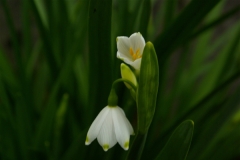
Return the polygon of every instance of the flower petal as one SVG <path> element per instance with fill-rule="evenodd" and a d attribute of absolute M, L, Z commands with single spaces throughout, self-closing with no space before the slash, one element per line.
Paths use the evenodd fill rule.
<path fill-rule="evenodd" d="M 114 131 L 115 129 L 116 138 L 118 142 L 121 146 L 123 149 L 128 150 L 129 146 L 130 132 L 128 124 L 126 124 L 126 121 L 129 121 L 125 118 L 127 117 L 124 115 L 122 110 L 117 107 L 115 108 L 114 109 L 112 113 L 113 113 L 112 117 L 113 115 Z"/>
<path fill-rule="evenodd" d="M 134 61 L 135 62 L 130 62 L 129 65 L 131 65 L 134 69 L 139 71 L 140 70 L 141 62 L 142 58 L 140 58 Z"/>
<path fill-rule="evenodd" d="M 139 33 L 136 33 L 132 34 L 129 38 L 130 40 L 131 46 L 133 49 L 135 53 L 139 48 L 140 52 L 140 55 L 142 55 L 144 47 L 145 47 L 145 41 L 141 34 L 142 33 L 137 32 Z"/>
<path fill-rule="evenodd" d="M 132 58 L 129 51 L 130 51 L 130 40 L 129 38 L 124 36 L 119 36 L 121 37 L 117 37 L 117 47 L 118 51 L 117 54 L 117 58 L 124 60 L 121 58 L 127 59 L 131 61 L 132 59 Z"/>
<path fill-rule="evenodd" d="M 122 53 L 118 51 L 117 54 L 117 58 L 122 60 L 126 63 L 129 64 L 133 63 L 133 61 L 132 57 L 126 56 L 126 54 L 122 54 Z M 130 56 L 130 53 L 129 54 Z"/>
<path fill-rule="evenodd" d="M 118 109 L 122 111 L 123 114 L 126 118 L 124 118 L 125 123 L 128 128 L 129 133 L 132 135 L 134 135 L 134 131 L 132 126 L 128 120 L 124 112 L 122 108 L 118 107 Z"/>
<path fill-rule="evenodd" d="M 117 142 L 114 129 L 112 115 L 112 108 L 110 108 L 110 110 L 104 121 L 101 129 L 97 137 L 97 139 L 100 145 L 103 147 L 104 151 L 106 151 L 115 145 Z"/>
<path fill-rule="evenodd" d="M 109 107 L 105 107 L 105 109 L 104 107 L 95 119 L 91 125 L 88 131 L 85 143 L 85 145 L 89 145 L 97 136 L 98 135 L 101 128 L 106 117 L 110 110 L 110 108 Z"/>

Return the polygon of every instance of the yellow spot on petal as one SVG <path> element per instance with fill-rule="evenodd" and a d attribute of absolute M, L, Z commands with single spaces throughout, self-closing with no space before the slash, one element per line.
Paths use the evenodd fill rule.
<path fill-rule="evenodd" d="M 126 143 L 125 141 L 124 148 L 126 150 L 128 150 L 129 146 L 129 141 L 127 141 Z"/>
<path fill-rule="evenodd" d="M 89 145 L 90 143 L 89 142 L 89 138 L 87 137 L 86 136 L 85 145 Z"/>
<path fill-rule="evenodd" d="M 131 49 L 130 47 L 129 52 L 133 59 L 134 60 L 138 59 L 142 57 L 142 55 L 140 55 L 140 49 L 137 49 L 135 53 L 134 52 L 132 48 Z"/>
<path fill-rule="evenodd" d="M 109 145 L 107 144 L 105 144 L 102 146 L 104 151 L 107 151 L 109 149 Z"/>

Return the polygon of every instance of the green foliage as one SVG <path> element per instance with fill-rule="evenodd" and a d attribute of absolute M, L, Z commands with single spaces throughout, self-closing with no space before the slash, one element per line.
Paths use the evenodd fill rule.
<path fill-rule="evenodd" d="M 101 159 L 178 159 L 186 159 L 203 160 L 201 159 L 224 160 L 238 159 L 240 155 L 240 130 L 239 126 L 240 88 L 239 80 L 240 76 L 240 24 L 237 20 L 237 16 L 240 12 L 240 4 L 228 7 L 232 0 L 198 0 L 184 1 L 162 0 L 57 0 L 20 0 L 20 13 L 16 13 L 11 6 L 11 2 L 7 0 L 0 0 L 0 8 L 3 14 L 5 22 L 0 24 L 0 31 L 2 26 L 7 27 L 11 46 L 0 44 L 0 159 L 6 160 L 47 159 L 72 159 L 95 159 L 101 157 Z M 139 86 L 137 104 L 141 109 L 137 110 L 135 102 L 124 85 L 117 88 L 119 106 L 124 110 L 137 135 L 131 137 L 129 151 L 125 151 L 117 145 L 105 153 L 96 141 L 89 146 L 84 145 L 87 131 L 94 119 L 102 108 L 107 105 L 107 99 L 113 81 L 121 77 L 119 67 L 121 61 L 116 58 L 116 36 L 129 36 L 135 32 L 141 32 L 146 41 L 151 40 L 152 44 L 148 43 L 143 55 L 142 68 L 138 78 Z M 16 22 L 13 17 L 19 17 L 21 29 L 17 28 Z M 158 73 L 159 77 L 150 77 Z M 193 134 L 193 120 L 195 125 Z"/>
<path fill-rule="evenodd" d="M 138 133 L 139 131 L 142 135 L 143 134 L 147 133 L 149 127 L 154 116 L 155 109 L 156 103 L 156 99 L 158 91 L 159 75 L 159 70 L 157 58 L 155 50 L 153 45 L 151 42 L 147 42 L 144 49 L 142 59 L 140 72 L 139 79 L 139 84 L 137 92 L 137 96 L 138 116 Z"/>
<path fill-rule="evenodd" d="M 165 146 L 157 157 L 156 160 L 166 159 L 171 160 L 185 160 L 187 156 L 187 154 L 189 150 L 192 139 L 193 133 L 194 125 L 193 121 L 189 120 L 185 121 L 178 126 L 173 133 Z"/>

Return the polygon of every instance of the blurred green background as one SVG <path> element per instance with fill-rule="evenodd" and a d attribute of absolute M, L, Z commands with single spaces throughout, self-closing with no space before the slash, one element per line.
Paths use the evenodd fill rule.
<path fill-rule="evenodd" d="M 194 133 L 187 159 L 192 160 L 240 160 L 240 31 L 240 0 L 109 0 L 0 0 L 0 159 L 7 160 L 49 159 L 53 160 L 98 159 L 124 159 L 129 151 L 124 151 L 118 144 L 105 153 L 95 140 L 90 146 L 85 146 L 85 140 L 88 129 L 100 110 L 107 105 L 107 99 L 112 82 L 120 76 L 120 60 L 116 58 L 116 36 L 129 36 L 135 32 L 141 32 L 146 41 L 151 41 L 155 47 L 159 63 L 159 84 L 157 104 L 154 118 L 148 133 L 141 159 L 155 159 L 166 143 L 177 126 L 185 120 L 190 119 L 194 121 Z M 135 102 L 123 85 L 119 87 L 119 104 L 124 110 L 135 131 L 137 126 L 137 112 Z M 170 154 L 175 154 L 175 150 L 169 150 Z M 131 135 L 131 144 L 135 138 Z M 181 146 L 177 142 L 176 146 Z M 174 159 L 169 157 L 165 159 Z"/>

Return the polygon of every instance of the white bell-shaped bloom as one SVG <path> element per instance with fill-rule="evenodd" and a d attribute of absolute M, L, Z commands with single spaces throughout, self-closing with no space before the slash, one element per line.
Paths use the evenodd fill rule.
<path fill-rule="evenodd" d="M 118 142 L 124 150 L 128 150 L 129 147 L 130 135 L 133 135 L 134 133 L 133 129 L 130 123 L 126 117 L 124 112 L 120 107 L 116 106 L 112 107 L 113 106 L 105 106 L 107 107 L 103 108 L 94 121 L 90 127 L 89 131 L 88 131 L 85 143 L 87 145 L 89 145 L 94 139 L 95 141 L 96 137 L 99 143 L 103 148 L 105 152 L 106 151 L 112 147 Z"/>
<path fill-rule="evenodd" d="M 121 59 L 122 60 L 126 63 L 130 65 L 136 69 L 136 70 L 140 70 L 142 55 L 145 45 L 145 41 L 140 32 L 131 35 L 129 38 L 124 36 L 117 37 L 117 50 L 118 48 L 117 54 L 117 58 Z"/>

